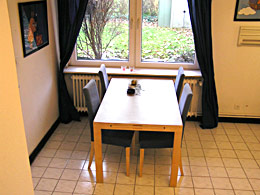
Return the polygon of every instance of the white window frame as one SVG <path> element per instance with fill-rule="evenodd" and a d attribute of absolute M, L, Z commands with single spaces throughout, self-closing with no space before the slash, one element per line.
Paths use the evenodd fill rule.
<path fill-rule="evenodd" d="M 77 60 L 76 47 L 75 47 L 69 63 L 69 65 L 74 66 L 81 66 L 98 67 L 102 64 L 106 64 L 106 67 L 111 67 L 132 66 L 136 68 L 143 68 L 150 69 L 148 68 L 171 69 L 178 69 L 181 65 L 185 69 L 195 70 L 199 69 L 198 63 L 195 55 L 194 63 L 178 63 L 156 62 L 141 62 L 141 47 L 142 41 L 141 43 L 142 31 L 142 0 L 129 0 L 129 16 L 130 14 L 129 21 L 129 59 L 124 61 L 124 60 L 120 61 L 104 60 Z"/>

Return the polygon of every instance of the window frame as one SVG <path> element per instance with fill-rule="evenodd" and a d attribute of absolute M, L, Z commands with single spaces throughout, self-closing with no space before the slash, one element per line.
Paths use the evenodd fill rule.
<path fill-rule="evenodd" d="M 132 66 L 136 68 L 141 68 L 152 69 L 156 68 L 163 69 L 178 69 L 181 65 L 184 69 L 197 70 L 199 69 L 198 60 L 197 62 L 196 53 L 195 56 L 194 63 L 178 63 L 156 62 L 142 62 L 141 59 L 142 29 L 142 0 L 129 0 L 129 56 L 128 60 L 112 61 L 114 60 L 77 60 L 76 44 L 69 62 L 69 65 L 74 66 L 78 66 L 97 67 L 104 63 L 108 67 L 118 67 L 125 66 L 129 67 Z"/>

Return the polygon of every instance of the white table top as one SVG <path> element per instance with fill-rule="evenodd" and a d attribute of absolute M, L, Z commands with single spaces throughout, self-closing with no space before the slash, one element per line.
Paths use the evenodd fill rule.
<path fill-rule="evenodd" d="M 107 91 L 105 95 L 94 120 L 95 123 L 125 124 L 159 125 L 170 126 L 181 126 L 182 122 L 180 114 L 173 81 L 171 80 L 147 79 L 138 79 L 138 82 L 141 86 L 140 95 L 128 95 L 127 92 L 128 86 L 132 79 L 118 78 L 113 78 L 110 83 Z"/>

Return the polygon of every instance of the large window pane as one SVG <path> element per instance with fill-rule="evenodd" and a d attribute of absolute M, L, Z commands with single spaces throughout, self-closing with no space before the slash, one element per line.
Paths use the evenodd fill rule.
<path fill-rule="evenodd" d="M 142 5 L 142 44 L 141 42 L 142 50 L 142 62 L 150 62 L 185 63 L 194 63 L 195 51 L 194 46 L 193 35 L 190 23 L 189 12 L 187 2 L 187 0 L 143 0 Z"/>
<path fill-rule="evenodd" d="M 129 60 L 129 4 L 128 0 L 89 0 L 85 17 L 78 37 L 76 50 L 77 52 L 77 59 L 80 60 Z"/>

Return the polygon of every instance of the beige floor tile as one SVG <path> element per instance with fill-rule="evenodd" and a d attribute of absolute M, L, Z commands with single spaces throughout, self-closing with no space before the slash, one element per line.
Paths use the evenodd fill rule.
<path fill-rule="evenodd" d="M 156 156 L 155 160 L 155 164 L 170 165 L 171 163 L 171 158 L 172 160 L 171 156 Z"/>
<path fill-rule="evenodd" d="M 231 183 L 233 187 L 233 189 L 238 190 L 252 190 L 251 186 L 248 180 L 249 179 L 244 179 L 230 178 Z"/>
<path fill-rule="evenodd" d="M 199 139 L 202 141 L 214 141 L 214 137 L 211 135 L 199 135 Z"/>
<path fill-rule="evenodd" d="M 167 186 L 168 188 L 170 180 L 170 176 L 166 175 L 155 175 L 155 186 Z"/>
<path fill-rule="evenodd" d="M 241 165 L 238 159 L 230 158 L 222 158 L 223 162 L 225 167 L 237 168 L 241 167 Z"/>
<path fill-rule="evenodd" d="M 239 135 L 228 135 L 228 140 L 229 138 L 230 142 L 244 142 L 243 138 Z"/>
<path fill-rule="evenodd" d="M 224 166 L 223 162 L 221 158 L 216 158 L 206 157 L 206 161 L 208 166 L 213 166 L 224 167 Z"/>
<path fill-rule="evenodd" d="M 59 192 L 63 192 L 72 193 L 74 190 L 77 183 L 77 181 L 60 180 L 59 180 L 57 186 L 55 187 L 55 191 Z"/>
<path fill-rule="evenodd" d="M 230 182 L 228 178 L 211 178 L 212 182 L 214 188 L 221 189 L 232 189 L 231 183 Z"/>
<path fill-rule="evenodd" d="M 255 160 L 251 159 L 239 159 L 240 162 L 243 168 L 259 168 Z"/>
<path fill-rule="evenodd" d="M 243 136 L 244 141 L 247 143 L 259 143 L 258 139 L 254 136 Z"/>
<path fill-rule="evenodd" d="M 260 143 L 246 143 L 249 149 L 255 151 L 253 150 L 257 151 L 260 151 Z"/>
<path fill-rule="evenodd" d="M 35 188 L 38 184 L 41 178 L 32 178 L 33 183 L 33 187 L 35 190 Z"/>
<path fill-rule="evenodd" d="M 31 173 L 33 178 L 36 177 L 42 177 L 42 176 L 44 173 L 46 169 L 46 167 L 31 167 Z"/>
<path fill-rule="evenodd" d="M 208 167 L 210 176 L 213 177 L 228 177 L 227 173 L 225 168 L 221 167 Z"/>
<path fill-rule="evenodd" d="M 71 169 L 65 169 L 62 174 L 61 177 L 62 180 L 71 180 L 76 181 L 78 180 L 81 173 L 81 170 Z"/>
<path fill-rule="evenodd" d="M 243 169 L 241 168 L 226 168 L 227 172 L 228 172 L 228 176 L 231 178 L 246 178 L 246 176 Z"/>
<path fill-rule="evenodd" d="M 193 186 L 193 184 L 192 177 L 186 176 L 178 176 L 177 185 L 178 188 L 192 188 Z"/>
<path fill-rule="evenodd" d="M 55 154 L 55 158 L 60 158 L 67 159 L 71 157 L 72 151 L 66 150 L 57 150 L 57 152 Z"/>
<path fill-rule="evenodd" d="M 134 185 L 128 185 L 116 184 L 115 188 L 114 195 L 133 195 L 134 193 Z"/>
<path fill-rule="evenodd" d="M 212 189 L 201 189 L 195 188 L 195 195 L 215 195 L 214 190 Z"/>
<path fill-rule="evenodd" d="M 135 193 L 133 194 L 138 195 L 154 195 L 154 190 L 155 192 L 154 186 L 143 186 L 135 185 Z"/>
<path fill-rule="evenodd" d="M 209 176 L 208 167 L 193 166 L 190 166 L 191 171 L 191 175 L 194 176 Z"/>
<path fill-rule="evenodd" d="M 135 178 L 136 174 L 130 174 L 130 176 L 126 176 L 126 174 L 124 173 L 118 173 L 116 183 L 119 184 L 126 184 L 130 185 L 128 184 L 134 185 L 135 183 Z"/>
<path fill-rule="evenodd" d="M 192 177 L 193 183 L 195 188 L 205 188 L 205 189 L 209 188 L 213 188 L 210 177 Z"/>
<path fill-rule="evenodd" d="M 94 170 L 94 172 L 90 171 L 82 171 L 79 178 L 79 181 L 88 181 L 94 183 L 96 180 L 96 174 Z"/>
<path fill-rule="evenodd" d="M 170 148 L 162 148 L 160 149 L 155 149 L 155 156 L 171 156 L 172 154 L 172 149 Z"/>
<path fill-rule="evenodd" d="M 260 160 L 260 151 L 251 151 L 251 152 L 256 160 Z"/>
<path fill-rule="evenodd" d="M 155 171 L 155 166 L 154 164 L 144 164 L 143 167 L 142 173 L 145 174 L 150 174 L 154 175 Z M 138 164 L 137 168 L 137 172 L 139 175 L 140 164 Z M 164 165 L 165 168 L 168 167 L 170 168 L 170 165 Z M 164 166 L 162 165 L 155 165 L 157 166 Z M 129 169 L 131 170 L 135 171 L 133 169 Z"/>
<path fill-rule="evenodd" d="M 255 195 L 260 195 L 260 191 L 255 191 Z"/>
<path fill-rule="evenodd" d="M 45 145 L 44 147 L 50 149 L 58 149 L 60 146 L 62 142 L 58 141 L 48 141 Z"/>
<path fill-rule="evenodd" d="M 235 150 L 248 150 L 248 148 L 246 144 L 242 142 L 231 142 L 232 145 Z"/>
<path fill-rule="evenodd" d="M 232 190 L 228 190 L 218 189 L 214 189 L 215 193 L 215 195 L 235 195 L 234 191 Z"/>
<path fill-rule="evenodd" d="M 77 143 L 78 142 L 65 141 L 63 142 L 62 142 L 59 148 L 59 150 L 66 150 L 73 151 Z"/>
<path fill-rule="evenodd" d="M 54 157 L 57 151 L 58 150 L 54 149 L 43 148 L 39 154 L 37 155 L 40 157 L 47 157 L 51 158 Z"/>
<path fill-rule="evenodd" d="M 117 173 L 113 172 L 103 172 L 103 179 L 104 183 L 116 183 L 117 177 Z M 133 174 L 129 173 L 131 174 L 129 175 L 135 175 Z M 125 174 L 124 172 L 123 174 Z"/>
<path fill-rule="evenodd" d="M 97 183 L 95 187 L 94 194 L 97 195 L 113 195 L 114 193 L 115 184 L 109 184 L 101 183 Z"/>
<path fill-rule="evenodd" d="M 249 169 L 245 168 L 244 170 L 248 178 L 253 179 L 260 179 L 260 169 Z"/>
<path fill-rule="evenodd" d="M 204 154 L 202 149 L 193 149 L 189 148 L 187 149 L 188 153 L 188 156 L 191 157 L 204 157 Z"/>
<path fill-rule="evenodd" d="M 130 163 L 130 174 L 136 174 L 137 166 L 139 166 L 139 164 L 134 164 Z M 119 166 L 118 172 L 125 173 L 126 173 L 126 163 L 120 163 Z M 149 164 L 145 164 L 144 167 L 147 165 Z"/>
<path fill-rule="evenodd" d="M 186 143 L 186 147 L 189 148 L 195 149 L 200 148 L 202 148 L 202 145 L 200 144 L 203 144 L 199 141 L 187 141 Z"/>
<path fill-rule="evenodd" d="M 253 157 L 250 151 L 248 150 L 235 150 L 236 154 L 237 154 L 238 158 L 251 159 L 253 159 Z"/>
<path fill-rule="evenodd" d="M 218 149 L 224 149 L 228 150 L 233 149 L 231 143 L 229 141 L 223 142 L 225 141 L 220 141 L 216 142 Z"/>
<path fill-rule="evenodd" d="M 110 155 L 105 155 L 104 160 L 104 161 L 109 162 L 119 163 L 121 159 L 121 154 L 108 154 Z"/>
<path fill-rule="evenodd" d="M 189 158 L 187 157 L 182 157 L 182 164 L 185 165 L 190 165 Z"/>
<path fill-rule="evenodd" d="M 237 158 L 237 156 L 234 150 L 224 150 L 220 149 L 219 151 L 222 158 Z"/>
<path fill-rule="evenodd" d="M 204 149 L 205 158 L 206 157 L 214 157 L 212 158 L 216 157 L 220 157 L 220 153 L 219 153 L 218 149 Z"/>
<path fill-rule="evenodd" d="M 108 172 L 118 172 L 119 166 L 121 164 L 117 163 L 107 162 L 103 162 L 103 171 Z M 124 169 L 124 173 L 126 170 L 127 169 Z M 130 170 L 132 170 L 131 168 Z"/>
<path fill-rule="evenodd" d="M 154 186 L 155 182 L 155 176 L 153 175 L 143 174 L 142 177 L 139 177 L 139 175 L 136 175 L 136 185 L 147 186 L 145 185 Z"/>
<path fill-rule="evenodd" d="M 239 131 L 236 129 L 225 129 L 226 134 L 229 135 L 240 135 Z"/>
<path fill-rule="evenodd" d="M 34 195 L 52 195 L 52 192 L 44 191 L 40 191 L 36 190 L 35 192 L 34 190 Z"/>
<path fill-rule="evenodd" d="M 165 194 L 170 195 L 174 195 L 174 188 L 170 187 L 155 187 L 155 195 L 167 195 Z"/>
<path fill-rule="evenodd" d="M 41 167 L 48 167 L 48 166 L 50 163 L 52 159 L 53 158 L 41 157 L 40 156 L 36 158 L 32 164 L 32 166 Z"/>
<path fill-rule="evenodd" d="M 82 169 L 85 163 L 85 160 L 76 160 L 70 159 L 72 160 L 69 160 L 66 166 L 66 168 L 71 169 Z"/>
<path fill-rule="evenodd" d="M 158 175 L 170 175 L 171 167 L 171 165 L 155 165 L 155 174 Z"/>
<path fill-rule="evenodd" d="M 194 195 L 194 189 L 192 188 L 175 188 L 175 195 Z"/>
<path fill-rule="evenodd" d="M 39 182 L 36 188 L 36 190 L 51 191 L 53 191 L 58 181 L 59 180 L 53 179 L 48 179 L 42 178 Z"/>
<path fill-rule="evenodd" d="M 93 193 L 95 186 L 93 183 L 89 182 L 78 182 L 75 188 L 74 193 L 83 194 L 93 194 Z"/>
<path fill-rule="evenodd" d="M 185 176 L 191 176 L 191 171 L 189 166 L 183 166 L 184 177 Z M 178 172 L 178 176 L 181 176 L 181 173 L 179 168 Z"/>
<path fill-rule="evenodd" d="M 71 157 L 71 159 L 81 160 L 85 160 L 87 158 L 88 154 L 88 152 L 84 151 L 73 151 Z"/>
<path fill-rule="evenodd" d="M 189 162 L 191 166 L 206 166 L 206 161 L 204 157 L 189 157 Z"/>
<path fill-rule="evenodd" d="M 58 179 L 60 178 L 64 170 L 65 169 L 51 168 L 47 168 L 43 176 L 42 176 L 43 178 Z"/>
<path fill-rule="evenodd" d="M 53 158 L 49 165 L 49 167 L 56 168 L 65 168 L 67 164 L 68 160 L 68 159 L 57 158 Z"/>
<path fill-rule="evenodd" d="M 260 191 L 260 180 L 258 179 L 249 179 L 250 182 L 254 190 L 259 191 Z"/>
<path fill-rule="evenodd" d="M 239 190 L 235 190 L 236 195 L 255 195 L 254 191 L 245 191 Z"/>
<path fill-rule="evenodd" d="M 236 128 L 239 130 L 250 130 L 250 128 L 248 124 L 246 123 L 235 123 Z"/>
<path fill-rule="evenodd" d="M 217 147 L 216 142 L 212 141 L 201 141 L 202 148 L 207 149 L 216 149 Z"/>
<path fill-rule="evenodd" d="M 226 135 L 214 135 L 214 138 L 216 142 L 229 142 L 228 136 Z"/>

